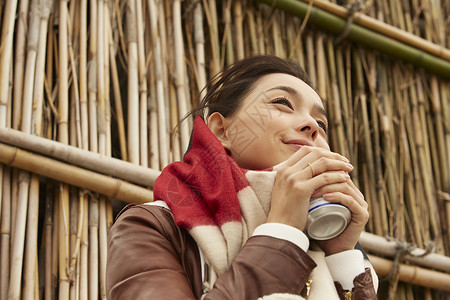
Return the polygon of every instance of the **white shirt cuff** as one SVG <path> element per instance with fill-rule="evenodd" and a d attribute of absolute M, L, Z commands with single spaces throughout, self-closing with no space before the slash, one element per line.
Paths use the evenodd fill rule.
<path fill-rule="evenodd" d="M 252 236 L 270 236 L 276 238 L 282 239 L 293 243 L 299 247 L 306 252 L 309 247 L 309 240 L 305 234 L 300 230 L 292 226 L 280 223 L 265 223 L 258 226 L 254 231 Z"/>
<path fill-rule="evenodd" d="M 334 281 L 338 281 L 342 285 L 343 289 L 352 291 L 353 286 L 353 282 L 354 278 L 365 271 L 364 264 L 364 258 L 360 250 L 351 250 L 345 251 L 328 256 L 324 257 Z"/>

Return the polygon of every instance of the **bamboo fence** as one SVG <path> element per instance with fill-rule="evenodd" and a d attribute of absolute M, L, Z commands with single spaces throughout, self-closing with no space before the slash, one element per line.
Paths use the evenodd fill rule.
<path fill-rule="evenodd" d="M 152 184 L 162 168 L 172 161 L 180 160 L 187 147 L 192 123 L 189 119 L 174 131 L 179 121 L 201 98 L 206 81 L 222 68 L 238 59 L 257 54 L 273 54 L 297 61 L 309 73 L 328 111 L 330 124 L 330 142 L 332 149 L 350 158 L 355 167 L 351 175 L 369 202 L 371 218 L 361 239 L 381 279 L 379 299 L 449 299 L 450 255 L 450 39 L 449 27 L 450 2 L 445 0 L 380 0 L 376 1 L 272 0 L 249 1 L 243 0 L 172 0 L 168 1 L 142 0 L 53 1 L 49 0 L 2 0 L 0 6 L 0 299 L 106 299 L 105 274 L 108 230 L 118 210 L 126 203 L 152 201 Z"/>

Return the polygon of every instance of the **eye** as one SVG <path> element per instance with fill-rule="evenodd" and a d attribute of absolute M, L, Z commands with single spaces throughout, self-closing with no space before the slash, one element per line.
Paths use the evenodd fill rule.
<path fill-rule="evenodd" d="M 327 123 L 321 120 L 317 120 L 317 122 L 320 128 L 326 133 L 327 133 L 328 127 Z"/>
<path fill-rule="evenodd" d="M 292 105 L 290 101 L 286 98 L 284 97 L 281 97 L 277 98 L 271 101 L 271 103 L 284 105 L 285 106 L 292 110 L 294 110 Z"/>

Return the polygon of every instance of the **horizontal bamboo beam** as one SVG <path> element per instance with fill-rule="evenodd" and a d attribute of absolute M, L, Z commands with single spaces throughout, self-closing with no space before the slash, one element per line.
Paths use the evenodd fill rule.
<path fill-rule="evenodd" d="M 99 193 L 109 197 L 130 203 L 143 203 L 153 201 L 153 194 L 151 190 L 117 179 L 77 167 L 20 149 L 19 148 L 0 143 L 0 163 L 24 170 L 75 186 Z"/>
<path fill-rule="evenodd" d="M 108 175 L 144 186 L 149 187 L 153 187 L 154 182 L 159 175 L 160 171 L 155 170 L 127 162 L 119 159 L 108 157 L 103 155 L 67 145 L 58 142 L 33 135 L 31 135 L 9 128 L 0 128 L 0 142 L 47 156 L 64 162 L 100 173 Z"/>
<path fill-rule="evenodd" d="M 426 40 L 421 37 L 408 32 L 359 12 L 354 12 L 352 15 L 352 22 L 401 42 L 425 51 L 431 54 L 442 58 L 450 62 L 450 50 L 442 46 Z M 313 0 L 312 3 L 315 6 L 335 15 L 345 19 L 349 18 L 348 9 L 329 1 L 319 0 Z M 311 2 L 310 0 L 301 0 L 304 2 Z"/>
<path fill-rule="evenodd" d="M 418 248 L 411 251 L 411 255 L 406 255 L 402 258 L 406 261 L 412 262 L 417 265 L 450 273 L 450 257 L 434 253 L 430 253 L 426 254 L 426 250 Z M 397 249 L 398 244 L 394 241 L 390 241 L 383 237 L 379 236 L 366 232 L 362 232 L 359 241 L 361 245 L 366 251 L 374 253 L 378 255 L 393 257 L 395 256 L 398 250 Z"/>
<path fill-rule="evenodd" d="M 399 264 L 398 269 L 399 280 L 408 283 L 424 287 L 445 291 L 450 292 L 450 274 L 434 271 L 423 268 L 418 267 L 404 264 Z M 393 262 L 387 259 L 386 259 L 371 255 L 368 255 L 369 259 L 371 262 L 378 276 L 385 276 L 389 274 L 393 266 Z"/>
<path fill-rule="evenodd" d="M 432 73 L 443 77 L 450 80 L 450 62 L 408 45 L 402 43 L 393 39 L 355 24 L 350 24 L 346 39 L 356 42 L 369 48 L 389 55 L 393 57 L 422 68 Z M 346 30 L 347 20 L 319 8 L 312 6 L 309 11 L 308 22 L 315 25 L 320 28 L 337 35 L 341 34 Z M 309 4 L 300 1 L 286 0 L 258 0 L 258 2 L 266 4 L 285 11 L 290 14 L 304 19 L 309 9 Z"/>

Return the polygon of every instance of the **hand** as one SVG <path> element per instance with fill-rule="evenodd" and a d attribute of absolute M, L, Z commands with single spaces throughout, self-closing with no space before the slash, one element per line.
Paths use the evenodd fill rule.
<path fill-rule="evenodd" d="M 343 232 L 333 239 L 321 241 L 317 241 L 322 250 L 328 255 L 334 254 L 343 251 L 354 249 L 355 246 L 369 218 L 368 205 L 363 195 L 354 184 L 350 178 L 344 182 L 341 182 L 324 186 L 313 193 L 312 197 L 317 197 L 321 196 L 329 202 L 340 203 L 346 206 L 351 212 L 351 219 L 349 224 Z"/>
<path fill-rule="evenodd" d="M 280 167 L 277 172 L 272 193 L 270 210 L 268 216 L 267 222 L 283 223 L 304 230 L 306 224 L 310 198 L 315 191 L 326 186 L 332 186 L 343 184 L 351 178 L 347 172 L 351 171 L 353 167 L 348 163 L 348 159 L 338 154 L 323 148 L 315 147 L 303 146 L 283 164 Z"/>

